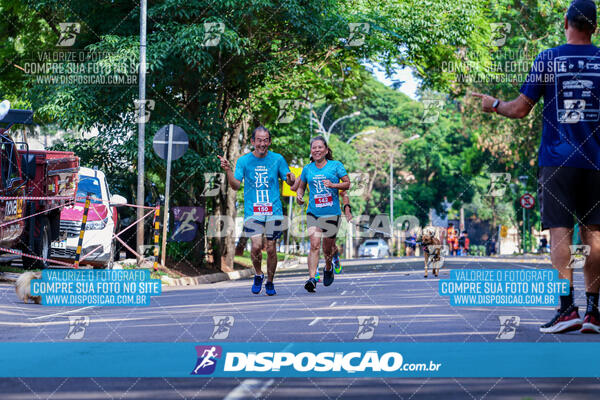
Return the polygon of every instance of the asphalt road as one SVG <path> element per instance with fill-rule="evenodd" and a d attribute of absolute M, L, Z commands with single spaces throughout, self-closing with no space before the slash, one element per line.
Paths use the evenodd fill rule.
<path fill-rule="evenodd" d="M 229 281 L 192 287 L 165 288 L 161 296 L 153 298 L 150 307 L 43 307 L 17 302 L 13 287 L 7 284 L 0 284 L 0 341 L 57 342 L 68 341 L 69 316 L 87 316 L 90 322 L 81 341 L 98 342 L 275 342 L 308 341 L 349 342 L 363 340 L 390 342 L 497 342 L 501 316 L 518 316 L 521 320 L 511 341 L 526 342 L 557 342 L 598 341 L 599 336 L 582 334 L 542 335 L 537 328 L 554 314 L 553 307 L 451 307 L 447 297 L 438 296 L 438 278 L 423 279 L 422 262 L 397 262 L 393 260 L 365 260 L 357 265 L 345 266 L 342 274 L 336 276 L 334 284 L 327 288 L 319 284 L 315 294 L 307 293 L 302 286 L 307 277 L 306 270 L 281 272 L 275 279 L 277 296 L 254 295 L 250 292 L 251 280 Z M 544 399 L 597 398 L 593 389 L 598 389 L 599 379 L 285 379 L 261 380 L 215 379 L 194 380 L 186 379 L 73 379 L 0 379 L 0 398 L 21 399 L 29 398 L 76 399 L 117 398 L 226 398 L 255 398 L 258 392 L 261 398 L 362 398 L 369 396 L 388 398 L 443 398 L 536 398 Z M 483 259 L 478 260 L 448 259 L 440 278 L 448 278 L 449 269 L 466 268 L 548 268 L 549 264 L 530 262 L 495 262 Z M 378 324 L 368 337 L 360 334 L 359 317 L 376 317 Z M 576 303 L 585 305 L 582 273 L 575 272 Z M 215 330 L 215 321 L 228 317 L 229 329 Z"/>

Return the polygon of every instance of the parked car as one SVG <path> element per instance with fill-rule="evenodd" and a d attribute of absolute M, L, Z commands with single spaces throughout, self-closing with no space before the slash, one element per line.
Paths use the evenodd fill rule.
<path fill-rule="evenodd" d="M 50 251 L 50 243 L 59 236 L 60 213 L 64 206 L 73 205 L 79 159 L 72 152 L 62 151 L 31 151 L 26 143 L 14 142 L 10 135 L 9 129 L 15 124 L 33 124 L 33 110 L 10 109 L 9 101 L 3 101 L 0 106 L 0 196 L 10 198 L 6 200 L 0 200 L 0 247 L 21 249 L 24 253 L 47 259 Z M 34 259 L 29 257 L 23 257 L 23 265 L 24 269 L 44 268 L 48 267 L 48 261 Z"/>
<path fill-rule="evenodd" d="M 81 265 L 87 264 L 101 268 L 110 267 L 115 259 L 116 251 L 116 240 L 113 240 L 113 233 L 118 230 L 119 223 L 116 207 L 126 203 L 126 199 L 119 195 L 111 195 L 104 173 L 95 169 L 81 167 L 79 171 L 79 180 L 75 205 L 64 209 L 61 213 L 60 220 L 60 228 L 61 234 L 60 239 L 51 243 L 51 258 L 71 261 L 75 259 L 87 193 L 89 193 L 91 200 L 83 239 L 81 255 Z"/>
<path fill-rule="evenodd" d="M 388 257 L 390 254 L 389 247 L 386 241 L 382 239 L 368 239 L 360 245 L 358 249 L 358 253 L 359 257 L 373 257 L 377 258 Z"/>

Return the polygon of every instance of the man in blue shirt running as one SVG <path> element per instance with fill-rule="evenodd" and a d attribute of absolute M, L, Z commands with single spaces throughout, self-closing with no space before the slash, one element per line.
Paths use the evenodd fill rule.
<path fill-rule="evenodd" d="M 539 152 L 538 195 L 543 229 L 550 229 L 552 265 L 559 270 L 559 278 L 570 280 L 570 294 L 560 297 L 560 308 L 553 319 L 539 328 L 542 333 L 559 333 L 576 330 L 586 333 L 600 333 L 600 316 L 598 310 L 600 284 L 600 49 L 591 44 L 591 37 L 596 29 L 596 4 L 591 0 L 574 0 L 568 9 L 564 21 L 567 44 L 543 51 L 537 57 L 518 97 L 512 101 L 505 102 L 488 95 L 472 93 L 481 99 L 483 111 L 496 113 L 511 118 L 524 118 L 543 95 L 544 100 L 542 137 Z M 569 267 L 571 238 L 575 221 L 580 224 L 582 241 L 592 248 L 584 268 L 587 304 L 583 322 L 573 301 L 573 271 Z"/>
<path fill-rule="evenodd" d="M 252 132 L 251 143 L 255 150 L 240 157 L 237 161 L 234 174 L 227 159 L 219 156 L 221 167 L 225 170 L 229 184 L 235 190 L 239 190 L 243 180 L 244 184 L 244 220 L 243 235 L 251 238 L 251 257 L 255 272 L 254 282 L 252 288 L 252 293 L 259 294 L 261 290 L 264 277 L 261 266 L 262 260 L 262 234 L 266 237 L 267 263 L 267 281 L 265 285 L 266 294 L 271 296 L 276 294 L 273 281 L 277 265 L 276 242 L 281 236 L 285 227 L 279 188 L 279 179 L 284 180 L 291 186 L 295 184 L 295 176 L 291 173 L 287 163 L 281 155 L 268 150 L 271 143 L 271 134 L 265 127 L 260 126 Z"/>

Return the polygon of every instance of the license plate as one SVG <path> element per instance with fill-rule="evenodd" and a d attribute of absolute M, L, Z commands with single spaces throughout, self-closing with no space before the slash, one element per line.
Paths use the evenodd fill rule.
<path fill-rule="evenodd" d="M 62 241 L 56 241 L 51 243 L 51 248 L 60 249 L 66 249 L 67 247 L 66 239 Z"/>

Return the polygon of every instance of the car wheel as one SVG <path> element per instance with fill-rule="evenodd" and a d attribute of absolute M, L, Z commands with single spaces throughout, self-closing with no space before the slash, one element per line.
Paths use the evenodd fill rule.
<path fill-rule="evenodd" d="M 121 260 L 120 259 L 120 254 L 123 248 L 122 244 L 116 239 L 113 239 L 114 254 L 112 260 L 117 261 Z"/>
<path fill-rule="evenodd" d="M 110 256 L 109 254 L 109 259 L 107 265 L 107 269 L 113 269 L 114 263 L 118 258 L 116 243 L 116 240 L 113 240 L 112 242 Z"/>
<path fill-rule="evenodd" d="M 33 255 L 43 258 L 48 259 L 50 254 L 50 225 L 47 217 L 43 216 L 38 218 L 35 224 L 36 236 L 30 250 Z M 39 260 L 28 257 L 22 257 L 23 265 L 23 269 L 44 269 L 48 267 L 48 261 Z"/>

